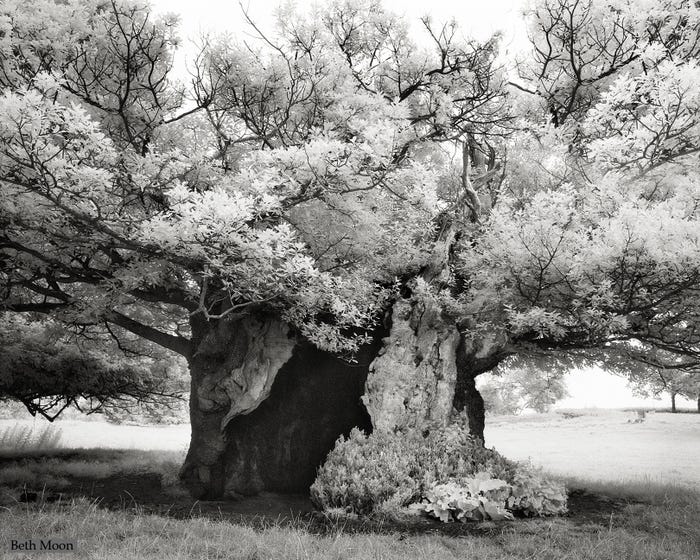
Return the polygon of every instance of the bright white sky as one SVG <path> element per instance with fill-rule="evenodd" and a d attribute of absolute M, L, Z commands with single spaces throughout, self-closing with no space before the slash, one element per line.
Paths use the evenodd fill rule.
<path fill-rule="evenodd" d="M 416 42 L 421 43 L 428 40 L 421 27 L 420 18 L 425 15 L 430 15 L 436 25 L 455 18 L 466 37 L 486 39 L 499 30 L 504 36 L 504 51 L 519 50 L 526 44 L 521 7 L 525 0 L 433 0 L 384 0 L 384 4 L 389 11 L 404 15 L 416 33 Z M 155 13 L 174 13 L 180 15 L 180 36 L 184 41 L 183 46 L 188 55 L 193 51 L 191 44 L 205 33 L 228 34 L 243 39 L 250 39 L 251 32 L 244 20 L 241 8 L 242 4 L 251 17 L 263 31 L 270 31 L 274 25 L 274 13 L 282 0 L 227 0 L 151 0 Z M 314 5 L 323 5 L 323 1 L 311 0 L 299 0 L 291 3 L 303 11 Z M 179 73 L 185 69 L 179 60 L 175 70 Z"/>
<path fill-rule="evenodd" d="M 484 40 L 497 31 L 503 32 L 505 51 L 518 52 L 526 45 L 522 10 L 525 0 L 410 0 L 384 0 L 384 5 L 391 11 L 405 15 L 415 31 L 420 32 L 419 17 L 430 14 L 436 24 L 456 19 L 465 35 Z M 244 39 L 251 37 L 242 16 L 241 6 L 237 0 L 151 0 L 156 13 L 174 13 L 180 15 L 180 34 L 186 56 L 193 52 L 192 43 L 205 33 L 227 34 Z M 634 406 L 670 406 L 668 397 L 658 400 L 635 397 L 624 379 L 610 375 L 599 369 L 574 372 L 566 376 L 570 397 L 560 402 L 558 406 L 568 408 L 591 407 L 612 408 Z M 244 0 L 243 5 L 259 27 L 268 31 L 272 28 L 274 19 L 273 14 L 280 2 L 276 0 Z M 303 10 L 316 3 L 310 0 L 299 0 L 294 3 Z M 690 401 L 678 399 L 679 406 L 694 406 Z M 178 74 L 185 69 L 179 64 Z M 423 42 L 419 35 L 415 42 Z"/>
<path fill-rule="evenodd" d="M 431 15 L 436 22 L 445 21 L 455 18 L 467 35 L 477 38 L 485 38 L 495 31 L 500 30 L 508 36 L 520 35 L 522 27 L 521 8 L 524 0 L 432 0 L 428 3 L 423 0 L 384 0 L 384 5 L 390 11 L 405 15 L 409 21 L 416 20 L 427 14 Z M 245 29 L 238 0 L 151 0 L 155 10 L 160 13 L 169 12 L 181 14 L 182 36 L 196 36 L 201 31 L 211 31 L 236 33 Z M 255 21 L 268 28 L 275 10 L 281 3 L 277 0 L 243 0 L 242 4 Z M 323 2 L 308 0 L 298 0 L 294 3 L 302 10 L 317 4 L 323 6 Z"/>
<path fill-rule="evenodd" d="M 642 406 L 671 408 L 670 395 L 662 395 L 660 399 L 648 399 L 636 397 L 628 386 L 627 381 L 623 378 L 611 375 L 600 369 L 594 369 L 578 370 L 566 376 L 568 390 L 571 396 L 557 403 L 556 408 L 614 408 Z M 683 408 L 694 408 L 697 404 L 689 400 L 677 397 L 677 406 Z"/>

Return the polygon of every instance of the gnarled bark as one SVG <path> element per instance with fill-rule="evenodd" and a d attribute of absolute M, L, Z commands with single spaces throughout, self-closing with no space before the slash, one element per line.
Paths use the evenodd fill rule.
<path fill-rule="evenodd" d="M 363 401 L 371 417 L 374 428 L 378 430 L 392 431 L 398 428 L 419 426 L 425 422 L 448 423 L 452 410 L 452 404 L 457 376 L 456 353 L 459 342 L 459 333 L 454 325 L 447 322 L 442 318 L 438 305 L 432 301 L 420 302 L 400 300 L 394 304 L 391 330 L 378 357 L 371 364 Z"/>
<path fill-rule="evenodd" d="M 373 343 L 361 349 L 354 363 L 348 363 L 297 338 L 286 324 L 269 315 L 208 322 L 202 319 L 192 319 L 194 353 L 190 357 L 192 380 L 191 413 L 192 441 L 181 475 L 191 493 L 202 500 L 253 494 L 263 491 L 305 492 L 313 482 L 317 470 L 340 435 L 347 435 L 353 427 L 390 431 L 406 427 L 449 423 L 456 411 L 466 410 L 472 433 L 483 439 L 484 415 L 483 400 L 476 389 L 475 378 L 480 373 L 492 368 L 502 358 L 503 340 L 495 336 L 465 338 L 451 319 L 443 316 L 437 301 L 401 298 L 393 305 L 391 329 L 378 329 Z"/>
<path fill-rule="evenodd" d="M 196 350 L 190 360 L 192 382 L 190 407 L 193 439 L 180 476 L 193 495 L 201 499 L 218 499 L 258 493 L 262 491 L 305 492 L 313 482 L 317 470 L 340 435 L 347 435 L 355 425 L 366 431 L 372 429 L 367 413 L 360 400 L 370 362 L 379 350 L 381 332 L 375 342 L 359 351 L 355 363 L 349 363 L 294 337 L 287 325 L 272 317 L 249 317 L 235 321 L 213 323 L 201 322 L 192 324 Z"/>
<path fill-rule="evenodd" d="M 191 379 L 190 417 L 192 431 L 190 447 L 181 474 L 182 479 L 194 495 L 201 498 L 221 497 L 225 486 L 226 468 L 222 456 L 226 448 L 225 428 L 235 416 L 252 412 L 268 397 L 281 366 L 291 357 L 296 341 L 285 323 L 266 317 L 247 317 L 233 321 L 207 321 L 195 316 L 192 321 L 193 343 L 194 352 L 189 360 Z"/>
<path fill-rule="evenodd" d="M 447 424 L 456 413 L 463 412 L 467 415 L 471 434 L 484 441 L 484 402 L 476 386 L 476 377 L 496 366 L 506 355 L 507 336 L 498 333 L 476 336 L 471 333 L 460 333 L 452 320 L 443 316 L 437 303 L 432 301 L 400 300 L 394 304 L 391 330 L 378 357 L 371 363 L 364 400 L 375 429 L 389 431 L 407 427 L 419 427 L 427 423 Z"/>

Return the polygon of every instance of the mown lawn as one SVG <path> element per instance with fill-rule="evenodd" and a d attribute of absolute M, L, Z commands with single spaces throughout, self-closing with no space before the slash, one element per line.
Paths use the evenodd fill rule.
<path fill-rule="evenodd" d="M 586 409 L 529 416 L 492 418 L 488 419 L 485 434 L 488 446 L 493 446 L 507 457 L 518 460 L 531 458 L 533 462 L 556 474 L 587 479 L 618 480 L 621 476 L 628 480 L 644 480 L 672 484 L 683 483 L 700 488 L 700 414 L 694 413 L 675 414 L 660 412 L 648 413 L 641 422 L 636 412 L 594 409 Z"/>

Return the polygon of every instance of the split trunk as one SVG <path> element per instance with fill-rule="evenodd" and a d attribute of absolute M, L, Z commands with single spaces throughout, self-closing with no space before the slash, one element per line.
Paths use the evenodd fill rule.
<path fill-rule="evenodd" d="M 198 499 L 221 499 L 266 492 L 305 493 L 315 478 L 317 470 L 339 437 L 358 427 L 366 432 L 449 422 L 455 412 L 465 411 L 473 434 L 483 439 L 484 415 L 483 400 L 476 389 L 475 377 L 493 362 L 502 345 L 494 340 L 467 341 L 454 325 L 443 318 L 435 304 L 399 300 L 394 306 L 385 326 L 377 329 L 372 343 L 362 348 L 353 364 L 318 349 L 296 336 L 292 329 L 275 317 L 263 316 L 214 321 L 192 320 L 191 392 L 190 411 L 193 437 L 180 477 Z"/>

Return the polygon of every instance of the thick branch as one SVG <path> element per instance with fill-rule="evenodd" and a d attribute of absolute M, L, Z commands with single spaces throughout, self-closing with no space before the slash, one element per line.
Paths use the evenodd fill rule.
<path fill-rule="evenodd" d="M 123 314 L 116 311 L 112 311 L 107 315 L 106 320 L 131 332 L 143 338 L 175 352 L 187 358 L 190 354 L 190 343 L 189 339 L 179 336 L 169 334 L 139 322 Z"/>
<path fill-rule="evenodd" d="M 473 222 L 478 222 L 481 209 L 481 203 L 477 193 L 476 192 L 473 187 L 469 176 L 471 163 L 470 154 L 470 148 L 471 148 L 469 140 L 465 140 L 463 144 L 462 154 L 463 158 L 462 177 L 462 185 L 465 196 L 465 201 L 470 209 L 471 211 L 471 218 Z"/>

